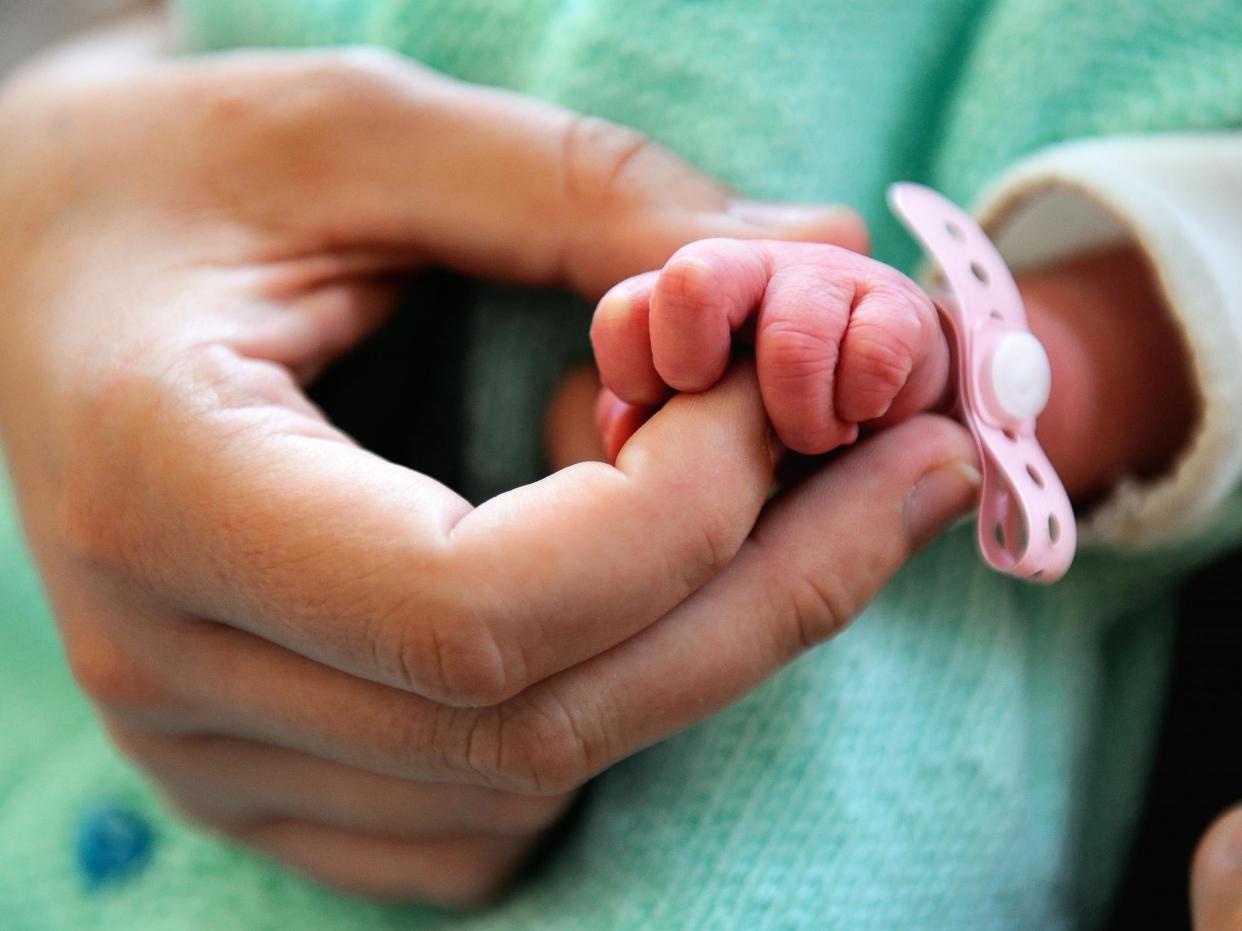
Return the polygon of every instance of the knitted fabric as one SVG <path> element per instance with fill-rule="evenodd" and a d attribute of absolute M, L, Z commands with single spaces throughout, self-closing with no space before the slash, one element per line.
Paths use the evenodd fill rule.
<path fill-rule="evenodd" d="M 0 914 L 9 928 L 182 928 L 1047 928 L 1088 926 L 1098 920 L 1120 866 L 1151 751 L 1169 645 L 1172 584 L 1191 567 L 1242 537 L 1242 503 L 1234 498 L 1193 542 L 1142 555 L 1087 551 L 1065 581 L 1047 590 L 1016 584 L 982 568 L 966 527 L 945 535 L 905 567 L 848 632 L 802 658 L 728 711 L 613 768 L 595 781 L 579 816 L 534 872 L 500 904 L 475 915 L 367 905 L 332 894 L 181 824 L 162 809 L 138 776 L 111 751 L 61 670 L 44 608 L 7 512 L 0 511 L 0 825 Z M 1242 12 L 1232 0 L 1115 4 L 1097 0 L 910 0 L 897 4 L 660 0 L 187 0 L 182 7 L 188 34 L 202 47 L 370 42 L 390 46 L 461 78 L 513 88 L 642 129 L 708 172 L 757 197 L 850 202 L 869 220 L 878 257 L 908 268 L 916 256 L 881 204 L 884 184 L 897 179 L 928 181 L 962 203 L 1018 157 L 1057 140 L 1098 133 L 1242 125 Z M 560 295 L 489 288 L 472 307 L 467 377 L 466 489 L 477 498 L 539 475 L 538 412 L 563 366 L 582 352 L 589 309 Z M 155 827 L 146 869 L 102 887 L 84 882 L 72 853 L 79 810 L 102 801 L 127 806 Z"/>

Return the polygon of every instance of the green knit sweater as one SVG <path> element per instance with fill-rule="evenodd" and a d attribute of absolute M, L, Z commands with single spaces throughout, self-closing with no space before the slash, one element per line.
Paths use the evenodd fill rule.
<path fill-rule="evenodd" d="M 983 569 L 967 529 L 945 535 L 906 567 L 846 634 L 801 659 L 729 711 L 601 775 L 560 844 L 504 902 L 475 916 L 363 904 L 324 891 L 187 827 L 164 812 L 138 776 L 111 751 L 63 673 L 44 607 L 9 514 L 0 506 L 0 925 L 17 928 L 715 928 L 1027 928 L 1090 926 L 1100 915 L 1118 873 L 1149 759 L 1169 646 L 1172 584 L 1192 566 L 1242 538 L 1242 502 L 1235 498 L 1194 543 L 1141 556 L 1086 551 L 1065 581 L 1048 590 L 1019 585 Z M 390 46 L 461 78 L 509 87 L 642 129 L 704 169 L 756 197 L 850 202 L 868 218 L 878 257 L 907 268 L 916 255 L 882 207 L 883 186 L 894 179 L 928 181 L 962 203 L 1018 157 L 1059 140 L 1110 132 L 1242 126 L 1242 10 L 1234 0 L 1111 2 L 1103 0 L 923 0 L 869 3 L 821 0 L 184 0 L 187 34 L 202 48 L 366 42 Z M 489 288 L 471 307 L 466 402 L 469 421 L 463 488 L 477 498 L 539 475 L 538 412 L 563 367 L 584 352 L 589 308 L 558 295 Z M 73 848 L 84 808 L 111 801 L 154 828 L 146 863 L 104 884 L 85 883 Z"/>

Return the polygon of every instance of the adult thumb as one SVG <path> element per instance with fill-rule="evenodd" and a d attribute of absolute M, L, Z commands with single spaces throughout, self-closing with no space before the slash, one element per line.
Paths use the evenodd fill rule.
<path fill-rule="evenodd" d="M 602 120 L 567 114 L 566 135 L 558 173 L 576 178 L 562 206 L 565 235 L 559 278 L 583 293 L 594 297 L 625 277 L 662 266 L 673 253 L 689 242 L 708 238 L 769 239 L 828 243 L 864 253 L 869 246 L 866 226 L 855 211 L 844 205 L 766 202 L 748 199 L 697 170 L 672 152 L 639 133 Z"/>
<path fill-rule="evenodd" d="M 1242 806 L 1234 808 L 1217 819 L 1209 829 L 1201 841 L 1193 859 L 1190 882 L 1191 909 L 1195 931 L 1232 931 L 1242 928 Z"/>
<path fill-rule="evenodd" d="M 569 286 L 592 298 L 629 275 L 658 267 L 685 242 L 708 237 L 768 238 L 827 242 L 860 251 L 867 249 L 866 229 L 855 212 L 842 206 L 760 203 L 743 198 L 636 131 L 511 92 L 456 81 L 399 56 L 376 51 L 347 51 L 243 54 L 198 66 L 198 77 L 235 93 L 237 87 L 262 87 L 258 124 L 266 127 L 267 149 L 281 153 L 282 182 L 263 191 L 265 219 L 299 238 L 326 237 L 338 244 L 382 245 L 472 274 L 519 282 Z"/>

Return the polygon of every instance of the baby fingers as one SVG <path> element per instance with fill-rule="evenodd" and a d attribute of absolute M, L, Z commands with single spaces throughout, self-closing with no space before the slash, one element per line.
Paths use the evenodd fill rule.
<path fill-rule="evenodd" d="M 934 305 L 924 292 L 896 271 L 881 266 L 883 280 L 860 282 L 841 349 L 836 378 L 834 404 L 838 416 L 855 423 L 878 420 L 898 421 L 940 404 L 946 389 L 950 366 L 948 345 Z"/>
<path fill-rule="evenodd" d="M 753 321 L 757 368 L 765 410 L 782 441 L 796 452 L 816 455 L 856 439 L 859 423 L 886 417 L 892 422 L 939 403 L 950 369 L 948 349 L 932 301 L 911 281 L 893 269 L 851 251 L 823 244 L 713 239 L 696 242 L 679 250 L 662 269 L 617 285 L 601 302 L 591 330 L 603 384 L 630 405 L 658 405 L 671 391 L 701 392 L 716 382 L 728 366 L 736 333 Z"/>
<path fill-rule="evenodd" d="M 901 419 L 938 402 L 948 375 L 948 352 L 933 303 L 919 288 L 895 270 L 860 255 L 832 247 L 786 248 L 786 244 L 769 244 L 773 271 L 759 306 L 755 337 L 758 372 L 765 408 L 781 440 L 795 452 L 821 454 L 857 438 L 859 424 L 892 414 L 891 420 Z"/>
<path fill-rule="evenodd" d="M 763 295 L 769 276 L 767 253 L 761 242 L 715 239 L 699 241 L 679 250 L 660 271 L 634 277 L 612 289 L 599 303 L 592 325 L 591 336 L 602 381 L 620 399 L 633 405 L 653 405 L 665 400 L 671 390 L 695 392 L 706 390 L 719 380 L 729 363 L 734 332 L 748 321 Z"/>

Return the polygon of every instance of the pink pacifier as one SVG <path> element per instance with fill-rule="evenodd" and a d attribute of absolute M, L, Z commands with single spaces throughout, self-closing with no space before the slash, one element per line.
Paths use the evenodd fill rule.
<path fill-rule="evenodd" d="M 1077 534 L 1073 511 L 1063 486 L 1035 437 L 1035 421 L 1050 396 L 1051 371 L 1045 350 L 1029 329 L 1018 288 L 995 247 L 970 216 L 937 192 L 920 185 L 899 182 L 888 189 L 888 205 L 935 262 L 947 287 L 932 294 L 954 337 L 958 384 L 956 412 L 973 434 L 982 461 L 982 483 L 978 521 L 978 544 L 987 563 L 1004 574 L 1048 584 L 1064 575 L 1074 556 Z"/>

